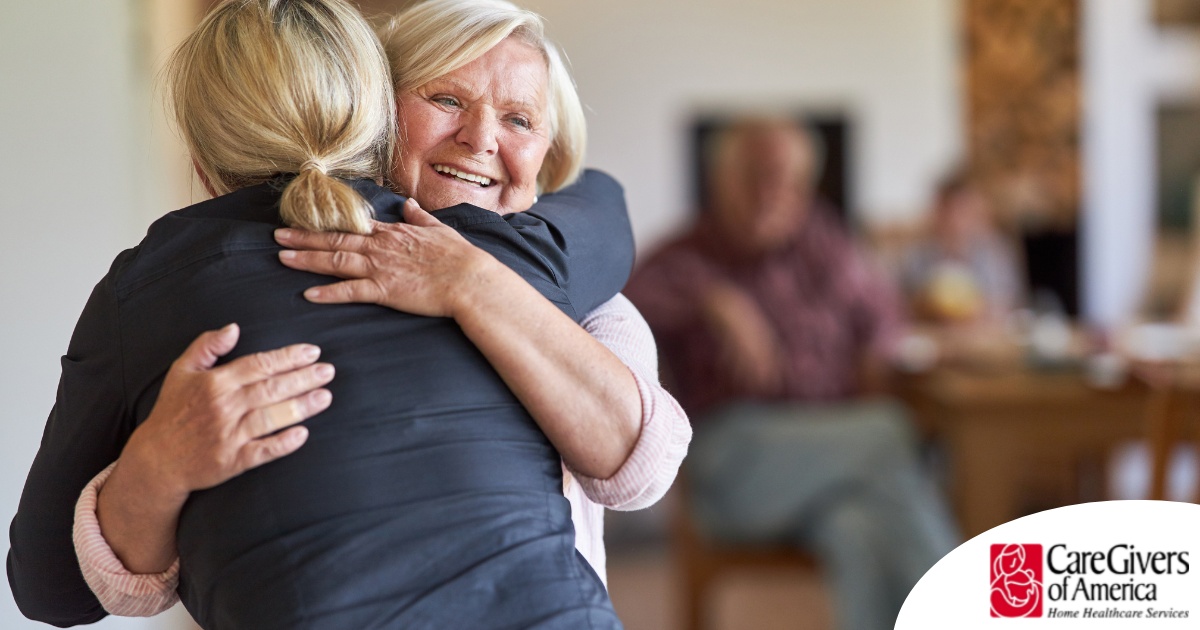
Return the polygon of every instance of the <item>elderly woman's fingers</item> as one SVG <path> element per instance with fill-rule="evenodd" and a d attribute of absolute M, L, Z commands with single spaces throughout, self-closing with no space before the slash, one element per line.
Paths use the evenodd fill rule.
<path fill-rule="evenodd" d="M 405 203 L 403 207 L 403 215 L 406 222 L 412 225 L 424 227 L 433 227 L 445 225 L 433 215 L 424 210 L 415 199 L 409 198 Z"/>
<path fill-rule="evenodd" d="M 311 302 L 325 304 L 360 303 L 382 304 L 387 299 L 387 293 L 379 283 L 370 278 L 350 280 L 311 288 L 304 292 L 304 297 Z"/>
<path fill-rule="evenodd" d="M 292 453 L 301 447 L 307 439 L 309 434 L 307 428 L 298 425 L 274 435 L 249 441 L 243 446 L 238 455 L 240 471 L 245 471 L 259 466 Z"/>
<path fill-rule="evenodd" d="M 314 365 L 275 375 L 252 384 L 244 388 L 241 393 L 241 401 L 246 409 L 255 409 L 264 407 L 285 401 L 325 385 L 333 380 L 335 373 L 334 365 L 326 363 L 319 363 Z"/>
<path fill-rule="evenodd" d="M 204 332 L 195 339 L 175 362 L 173 367 L 188 371 L 199 371 L 211 369 L 219 358 L 227 354 L 235 347 L 240 335 L 239 327 L 235 324 L 230 324 L 221 329 Z"/>
<path fill-rule="evenodd" d="M 225 379 L 229 380 L 232 385 L 240 387 L 253 383 L 315 363 L 320 355 L 320 348 L 311 344 L 295 344 L 274 350 L 256 353 L 239 358 L 215 370 Z"/>
<path fill-rule="evenodd" d="M 364 251 L 369 245 L 369 237 L 353 234 L 337 232 L 315 232 L 291 228 L 276 229 L 274 235 L 277 243 L 285 247 L 293 249 L 329 251 L 350 251 L 357 252 Z"/>
<path fill-rule="evenodd" d="M 280 260 L 285 266 L 295 269 L 343 278 L 360 278 L 370 275 L 374 268 L 369 258 L 359 253 L 344 251 L 327 252 L 323 251 L 302 251 L 284 250 L 279 253 Z"/>
<path fill-rule="evenodd" d="M 331 391 L 322 388 L 273 404 L 257 408 L 244 416 L 239 429 L 243 438 L 249 441 L 267 436 L 286 427 L 296 424 L 314 416 L 328 408 L 332 400 Z"/>

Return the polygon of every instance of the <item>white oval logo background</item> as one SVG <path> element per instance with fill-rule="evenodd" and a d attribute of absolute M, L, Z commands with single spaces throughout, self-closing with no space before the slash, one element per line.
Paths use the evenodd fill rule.
<path fill-rule="evenodd" d="M 1200 505 L 1157 501 L 1109 501 L 1068 506 L 1030 515 L 999 526 L 965 542 L 938 562 L 916 585 L 905 602 L 895 625 L 897 630 L 924 630 L 932 628 L 1045 629 L 1106 628 L 1200 628 Z M 1171 574 L 1137 573 L 1130 575 L 1095 574 L 1075 575 L 1056 574 L 1045 566 L 1041 585 L 1034 584 L 1026 562 L 1040 561 L 1025 552 L 1037 544 L 1046 552 L 1056 545 L 1067 545 L 1056 550 L 1056 566 L 1061 570 L 1073 552 L 1107 552 L 1116 547 L 1122 564 L 1130 553 L 1186 552 L 1187 572 L 1181 574 L 1182 564 L 1176 555 Z M 1080 578 L 1088 584 L 1129 583 L 1131 577 L 1144 595 L 1152 582 L 1155 586 L 1157 601 L 1087 601 L 1075 596 Z M 997 590 L 1001 606 L 1029 607 L 1034 599 L 1041 599 L 1040 618 L 993 617 L 993 592 Z M 1079 617 L 1051 616 L 1051 611 L 1082 614 L 1089 607 L 1097 611 L 1142 611 L 1143 618 Z M 1149 610 L 1187 612 L 1188 617 L 1145 617 Z M 993 559 L 993 544 L 998 555 Z"/>

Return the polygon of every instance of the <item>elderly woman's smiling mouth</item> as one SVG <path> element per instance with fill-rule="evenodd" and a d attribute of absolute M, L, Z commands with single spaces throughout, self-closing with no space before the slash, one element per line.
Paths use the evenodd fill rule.
<path fill-rule="evenodd" d="M 451 178 L 473 183 L 479 187 L 486 188 L 499 179 L 459 169 L 445 164 L 434 164 L 433 169 L 444 176 Z"/>

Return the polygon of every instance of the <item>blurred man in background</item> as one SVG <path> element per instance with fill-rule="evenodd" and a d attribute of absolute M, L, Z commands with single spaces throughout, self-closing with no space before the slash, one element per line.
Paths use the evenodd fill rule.
<path fill-rule="evenodd" d="M 955 544 L 955 535 L 943 504 L 920 469 L 906 412 L 891 400 L 866 397 L 879 389 L 902 326 L 899 295 L 858 251 L 829 206 L 816 199 L 814 186 L 820 167 L 819 151 L 806 131 L 787 120 L 759 119 L 738 122 L 717 136 L 708 156 L 709 207 L 695 226 L 651 256 L 630 283 L 626 293 L 644 313 L 656 335 L 677 396 L 695 423 L 695 438 L 687 467 L 693 512 L 704 532 L 723 541 L 787 543 L 811 549 L 819 558 L 833 588 L 840 627 L 858 630 L 892 628 L 901 604 L 918 578 Z"/>

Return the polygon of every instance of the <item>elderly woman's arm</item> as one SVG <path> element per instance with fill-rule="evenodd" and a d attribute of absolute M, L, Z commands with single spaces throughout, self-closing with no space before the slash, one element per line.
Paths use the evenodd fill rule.
<path fill-rule="evenodd" d="M 10 529 L 11 547 L 8 556 L 8 576 L 15 600 L 26 617 L 61 626 L 95 622 L 107 614 L 80 573 L 76 550 L 71 544 L 73 518 L 79 493 L 99 471 L 137 448 L 129 446 L 133 437 L 155 428 L 180 380 L 180 369 L 173 368 L 164 383 L 155 411 L 138 427 L 135 401 L 126 392 L 127 349 L 121 342 L 128 325 L 121 318 L 117 288 L 121 272 L 138 253 L 135 248 L 119 255 L 108 275 L 97 284 L 77 324 L 62 364 L 58 395 Z M 142 554 L 165 556 L 164 569 L 174 557 L 174 519 L 179 510 L 167 504 L 163 521 L 155 526 L 139 516 L 127 520 L 137 552 L 129 557 L 131 565 L 145 571 L 159 570 L 156 557 L 145 563 Z M 268 378 L 266 387 L 249 387 L 250 398 L 230 397 L 227 386 L 238 384 L 237 372 L 253 366 L 253 359 L 239 359 L 216 370 L 223 385 L 201 393 L 230 410 L 245 406 L 272 411 L 271 393 L 283 393 L 289 388 L 270 385 L 279 381 L 274 377 Z M 171 488 L 176 478 L 152 469 L 135 476 L 140 485 L 131 495 L 134 509 L 176 500 Z M 238 461 L 250 466 L 278 454 L 272 447 L 292 435 L 285 432 L 263 440 L 229 440 L 245 448 L 233 462 L 230 477 L 237 472 Z M 189 430 L 202 423 L 190 423 L 168 433 L 167 450 L 157 448 L 154 454 L 182 470 L 190 458 L 200 454 L 187 449 Z M 259 431 L 252 426 L 262 414 L 231 414 L 235 434 Z M 291 365 L 305 375 L 317 357 L 306 352 Z M 187 356 L 210 367 L 216 355 L 198 356 L 190 350 Z M 237 339 L 236 329 L 231 326 L 223 335 L 229 349 Z M 324 382 L 316 379 L 296 384 L 305 392 Z M 195 347 L 223 334 L 212 333 L 202 336 Z M 282 358 L 271 366 L 273 373 L 288 365 Z M 289 355 L 298 348 L 288 347 L 272 356 Z M 139 456 L 122 462 L 136 469 Z M 152 537 L 138 537 L 149 523 Z M 209 477 L 209 484 L 223 479 Z M 295 378 L 295 372 L 280 378 Z M 268 395 L 256 399 L 253 393 Z M 190 374 L 184 380 L 195 382 Z"/>
<path fill-rule="evenodd" d="M 281 262 L 293 268 L 348 279 L 343 282 L 309 289 L 304 296 L 315 303 L 374 303 L 418 315 L 452 317 L 508 384 L 572 469 L 594 478 L 612 477 L 629 456 L 641 430 L 641 404 L 635 379 L 621 361 L 510 269 L 410 201 L 405 205 L 405 224 L 379 224 L 370 236 L 279 230 L 276 238 L 284 247 L 300 249 L 281 251 Z"/>
<path fill-rule="evenodd" d="M 170 367 L 150 415 L 131 435 L 97 501 L 97 514 L 112 548 L 128 568 L 140 573 L 156 573 L 166 570 L 176 557 L 175 533 L 179 512 L 192 491 L 213 487 L 245 471 L 295 451 L 307 439 L 307 428 L 293 425 L 327 408 L 331 401 L 330 391 L 320 388 L 333 379 L 333 365 L 316 363 L 320 350 L 305 343 L 240 358 L 215 368 L 217 360 L 234 349 L 241 333 L 235 324 L 222 329 L 201 334 Z"/>
<path fill-rule="evenodd" d="M 589 477 L 577 471 L 572 471 L 588 499 L 593 503 L 612 509 L 626 511 L 648 507 L 661 499 L 673 482 L 686 453 L 692 434 L 687 416 L 673 396 L 662 387 L 659 380 L 656 346 L 648 324 L 635 307 L 625 296 L 619 294 L 610 301 L 588 314 L 581 324 L 589 334 L 617 356 L 630 371 L 636 382 L 641 403 L 641 432 L 631 454 L 613 476 L 603 479 Z"/>

